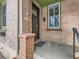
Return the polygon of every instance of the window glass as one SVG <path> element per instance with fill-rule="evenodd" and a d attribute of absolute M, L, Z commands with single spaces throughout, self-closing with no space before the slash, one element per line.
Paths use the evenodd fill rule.
<path fill-rule="evenodd" d="M 59 15 L 59 7 L 57 7 L 59 6 L 55 7 L 55 15 Z"/>
<path fill-rule="evenodd" d="M 0 7 L 0 30 L 2 26 L 1 25 L 1 4 Z"/>
<path fill-rule="evenodd" d="M 55 19 L 55 27 L 59 27 L 59 19 L 58 21 L 59 15 L 56 15 L 54 19 Z"/>
<path fill-rule="evenodd" d="M 3 7 L 3 26 L 6 26 L 6 3 Z"/>
<path fill-rule="evenodd" d="M 48 11 L 48 27 L 51 28 L 59 28 L 60 26 L 60 22 L 59 9 L 59 5 L 61 4 L 54 4 L 56 5 L 49 6 L 48 9 L 49 13 Z"/>
<path fill-rule="evenodd" d="M 53 10 L 54 11 L 52 7 L 49 12 L 50 14 L 50 16 L 54 16 Z"/>
<path fill-rule="evenodd" d="M 2 4 L 0 4 L 0 30 L 1 28 L 6 26 L 6 1 L 4 0 L 2 0 Z"/>

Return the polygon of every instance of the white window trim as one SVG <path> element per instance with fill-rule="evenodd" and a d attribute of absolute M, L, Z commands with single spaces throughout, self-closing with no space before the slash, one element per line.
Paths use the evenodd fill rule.
<path fill-rule="evenodd" d="M 60 17 L 60 3 L 54 3 L 56 4 L 49 5 L 48 8 L 48 24 L 47 22 L 48 26 L 47 24 L 48 28 L 49 29 L 60 29 L 61 28 Z M 50 7 L 54 8 L 52 7 L 56 5 L 59 5 L 59 27 L 49 27 L 49 9 Z"/>

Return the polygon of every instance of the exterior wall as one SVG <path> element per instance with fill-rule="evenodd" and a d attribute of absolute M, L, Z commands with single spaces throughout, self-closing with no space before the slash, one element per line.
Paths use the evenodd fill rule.
<path fill-rule="evenodd" d="M 79 1 L 73 0 L 65 0 L 61 2 L 61 30 L 57 31 L 53 30 L 46 30 L 48 29 L 47 26 L 47 19 L 48 17 L 47 16 L 48 12 L 47 14 L 48 10 L 47 6 L 42 8 L 40 6 L 40 11 L 41 9 L 40 14 L 40 39 L 42 39 L 44 41 L 49 41 L 65 44 L 72 45 L 73 43 L 73 33 L 72 28 L 75 27 L 78 29 L 79 27 L 79 19 L 78 21 L 79 17 L 78 16 L 79 14 L 78 7 L 79 9 L 78 5 Z M 22 3 L 22 33 L 25 33 L 32 32 L 32 0 L 23 0 Z M 46 21 L 44 23 L 43 21 L 43 17 L 45 17 Z M 74 20 L 74 24 L 73 22 Z"/>
<path fill-rule="evenodd" d="M 32 0 L 22 0 L 22 33 L 25 33 L 32 32 Z"/>
<path fill-rule="evenodd" d="M 47 27 L 47 14 L 48 10 L 47 12 L 47 7 L 43 7 L 43 11 L 41 12 L 43 12 L 42 16 L 42 20 L 41 19 L 42 23 L 41 27 L 42 25 L 42 40 L 45 41 L 50 41 L 64 44 L 72 45 L 73 43 L 73 33 L 72 28 L 75 27 L 78 29 L 79 29 L 79 10 L 78 12 L 79 6 L 78 8 L 79 4 L 79 1 L 75 0 L 65 0 L 61 2 L 61 29 L 63 29 L 59 31 L 51 30 L 52 31 L 47 30 L 48 28 Z M 45 16 L 46 20 L 45 22 L 42 21 L 43 20 L 43 16 L 44 18 Z"/>
<path fill-rule="evenodd" d="M 17 38 L 18 26 L 18 3 L 17 5 L 18 1 L 17 0 L 11 1 L 13 0 L 7 0 L 7 31 L 6 36 L 9 41 L 7 42 L 10 43 L 11 47 L 16 50 L 17 50 L 16 47 L 17 49 L 17 44 L 16 46 L 17 42 Z M 14 4 L 15 4 L 15 5 L 14 6 Z M 11 44 L 12 44 L 12 45 L 11 46 Z"/>
<path fill-rule="evenodd" d="M 6 30 L 7 28 L 6 36 L 0 36 L 0 50 L 7 59 L 13 59 L 11 58 L 17 55 L 17 34 L 18 30 L 17 32 L 18 26 L 17 28 L 18 24 L 17 25 L 18 17 L 17 15 L 19 14 L 17 14 L 18 8 L 18 3 L 17 5 L 18 1 L 19 0 L 6 0 L 7 9 L 6 14 L 7 14 L 6 17 L 7 17 L 6 24 L 7 22 Z M 1 50 L 1 48 L 2 48 L 2 49 Z"/>

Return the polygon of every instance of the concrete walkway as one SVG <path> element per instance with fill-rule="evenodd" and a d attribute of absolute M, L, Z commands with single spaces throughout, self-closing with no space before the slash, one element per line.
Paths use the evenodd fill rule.
<path fill-rule="evenodd" d="M 1 52 L 0 53 L 0 59 L 6 59 Z"/>
<path fill-rule="evenodd" d="M 34 59 L 73 59 L 73 48 L 70 46 L 63 45 L 55 43 L 46 43 L 43 47 L 39 48 L 41 47 L 37 47 L 34 55 Z"/>

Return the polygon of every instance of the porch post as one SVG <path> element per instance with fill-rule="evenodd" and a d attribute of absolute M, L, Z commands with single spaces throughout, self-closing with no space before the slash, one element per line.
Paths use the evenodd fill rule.
<path fill-rule="evenodd" d="M 34 38 L 35 34 L 31 33 L 27 33 L 29 34 L 23 34 L 19 35 L 20 45 L 20 49 L 19 47 L 20 51 L 19 49 L 19 55 L 13 59 L 33 59 L 34 51 Z"/>
<path fill-rule="evenodd" d="M 19 36 L 20 40 L 20 56 L 21 54 L 24 58 L 25 59 L 33 59 L 34 47 L 34 38 L 35 34 L 29 33 L 27 34 L 23 34 Z"/>

